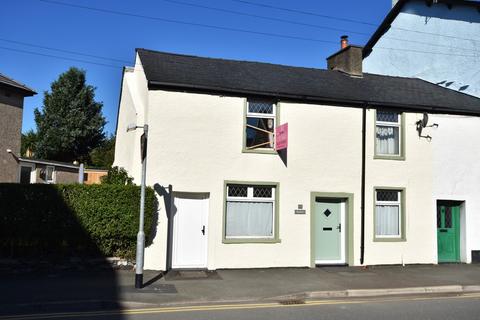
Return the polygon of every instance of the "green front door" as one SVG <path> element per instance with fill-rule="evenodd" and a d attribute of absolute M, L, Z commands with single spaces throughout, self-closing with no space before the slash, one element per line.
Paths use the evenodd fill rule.
<path fill-rule="evenodd" d="M 460 262 L 460 248 L 459 244 L 460 232 L 460 207 L 457 205 L 446 203 L 439 203 L 437 206 L 437 230 L 438 252 L 438 263 L 447 262 Z"/>
<path fill-rule="evenodd" d="M 314 256 L 316 264 L 342 262 L 342 256 L 341 239 L 343 226 L 341 224 L 341 200 L 326 200 L 318 197 L 315 199 L 314 210 Z"/>

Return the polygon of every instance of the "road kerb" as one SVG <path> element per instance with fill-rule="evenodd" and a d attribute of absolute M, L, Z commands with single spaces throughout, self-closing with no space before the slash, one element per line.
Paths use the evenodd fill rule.
<path fill-rule="evenodd" d="M 348 297 L 365 297 L 380 296 L 403 295 L 428 294 L 443 293 L 452 293 L 475 292 L 480 292 L 480 285 L 476 286 L 446 285 L 448 286 L 435 286 L 419 287 L 397 288 L 366 289 L 353 289 L 333 291 L 319 291 L 307 293 L 308 298 L 312 299 L 319 298 Z"/>

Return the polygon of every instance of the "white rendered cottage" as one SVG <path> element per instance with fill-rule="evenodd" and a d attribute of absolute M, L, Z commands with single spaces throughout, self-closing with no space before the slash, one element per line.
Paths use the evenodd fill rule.
<path fill-rule="evenodd" d="M 395 5 L 364 48 L 364 71 L 392 76 L 417 77 L 450 89 L 480 97 L 480 1 L 448 0 L 429 1 L 421 0 L 394 0 Z M 439 127 L 432 142 L 433 152 L 433 185 L 432 196 L 435 203 L 434 208 L 438 217 L 437 227 L 438 231 L 438 262 L 480 262 L 480 172 L 480 118 L 474 115 L 454 116 L 434 113 L 430 118 L 432 123 L 437 123 Z"/>
<path fill-rule="evenodd" d="M 159 201 L 158 223 L 152 245 L 146 248 L 145 268 L 160 270 L 172 268 L 208 268 L 311 267 L 328 264 L 358 265 L 416 263 L 437 263 L 437 219 L 432 195 L 433 159 L 432 142 L 419 136 L 417 126 L 427 113 L 480 115 L 480 99 L 437 86 L 422 80 L 362 73 L 362 47 L 347 46 L 329 58 L 329 70 L 294 67 L 262 63 L 197 57 L 137 49 L 135 67 L 124 70 L 117 125 L 115 165 L 126 168 L 136 181 L 140 181 L 140 131 L 126 133 L 129 124 L 149 124 L 149 144 L 147 156 L 147 184 L 156 190 Z M 279 137 L 286 138 L 277 128 L 288 123 L 288 148 L 276 151 Z M 425 128 L 422 133 L 437 139 L 437 131 Z"/>

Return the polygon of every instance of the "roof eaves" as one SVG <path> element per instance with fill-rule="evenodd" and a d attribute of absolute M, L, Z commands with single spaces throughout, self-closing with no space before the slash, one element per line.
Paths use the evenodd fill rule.
<path fill-rule="evenodd" d="M 40 159 L 36 159 L 20 157 L 19 156 L 18 160 L 24 162 L 32 163 L 37 164 L 42 164 L 56 166 L 71 168 L 75 169 L 79 169 L 79 166 L 68 163 L 56 161 L 46 160 Z"/>
<path fill-rule="evenodd" d="M 473 111 L 467 108 L 453 108 L 416 104 L 406 104 L 391 102 L 368 100 L 360 100 L 342 99 L 319 96 L 299 95 L 277 92 L 258 91 L 208 86 L 204 86 L 166 82 L 148 81 L 148 89 L 155 89 L 184 90 L 198 92 L 219 93 L 217 94 L 246 95 L 260 97 L 279 99 L 284 99 L 306 103 L 326 103 L 338 106 L 348 106 L 360 108 L 371 107 L 385 107 L 398 108 L 407 111 L 428 111 L 436 113 L 446 113 L 470 115 L 480 116 L 480 106 L 478 111 Z M 434 84 L 424 80 L 420 80 L 430 84 Z M 447 90 L 452 90 L 446 88 L 438 87 Z M 468 96 L 468 94 L 463 94 Z"/>

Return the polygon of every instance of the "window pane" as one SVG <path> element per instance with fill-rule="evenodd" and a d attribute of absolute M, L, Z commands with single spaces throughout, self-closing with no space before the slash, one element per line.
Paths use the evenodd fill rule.
<path fill-rule="evenodd" d="M 439 206 L 437 206 L 437 228 L 441 228 L 442 227 L 441 224 L 441 207 Z"/>
<path fill-rule="evenodd" d="M 247 124 L 256 128 L 249 127 L 246 128 L 246 147 L 252 147 L 256 146 L 266 148 L 273 148 L 273 141 L 274 123 L 273 119 L 247 117 Z M 267 131 L 272 133 L 269 133 L 255 129 L 255 128 Z"/>
<path fill-rule="evenodd" d="M 273 114 L 273 104 L 269 102 L 253 101 L 249 101 L 248 104 L 248 112 L 253 113 L 272 114 Z"/>
<path fill-rule="evenodd" d="M 377 126 L 376 129 L 376 153 L 386 155 L 400 155 L 399 140 L 399 127 Z"/>
<path fill-rule="evenodd" d="M 385 206 L 377 205 L 376 208 L 376 236 L 400 236 L 399 223 L 399 212 L 400 214 L 399 206 Z"/>
<path fill-rule="evenodd" d="M 448 206 L 446 207 L 445 208 L 445 224 L 444 228 L 452 228 L 452 208 Z"/>
<path fill-rule="evenodd" d="M 226 220 L 226 232 L 225 230 L 226 237 L 273 237 L 273 203 L 269 202 L 268 203 L 250 202 L 235 202 L 227 201 Z"/>
<path fill-rule="evenodd" d="M 49 167 L 47 167 L 46 172 L 46 180 L 48 181 L 52 181 L 53 179 L 53 168 Z"/>
<path fill-rule="evenodd" d="M 392 201 L 396 202 L 398 201 L 399 191 L 395 190 L 377 190 L 377 201 Z"/>
<path fill-rule="evenodd" d="M 247 197 L 248 190 L 248 186 L 242 185 L 228 185 L 228 196 L 231 197 Z"/>
<path fill-rule="evenodd" d="M 377 121 L 387 122 L 398 123 L 399 117 L 400 114 L 395 112 L 382 111 L 378 111 L 378 109 L 376 113 L 377 119 Z"/>
<path fill-rule="evenodd" d="M 268 186 L 255 186 L 253 189 L 253 196 L 259 198 L 272 198 L 272 187 Z"/>
<path fill-rule="evenodd" d="M 29 184 L 31 181 L 31 173 L 32 169 L 29 167 L 25 166 L 21 166 L 20 170 L 20 183 L 25 184 Z"/>

